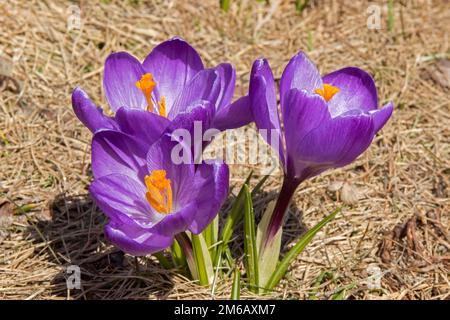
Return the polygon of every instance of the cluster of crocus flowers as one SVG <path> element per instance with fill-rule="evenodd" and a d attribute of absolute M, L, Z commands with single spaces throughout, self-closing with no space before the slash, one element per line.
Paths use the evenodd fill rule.
<path fill-rule="evenodd" d="M 373 78 L 366 72 L 356 67 L 349 67 L 335 71 L 322 77 L 315 66 L 301 51 L 291 59 L 283 72 L 280 83 L 280 100 L 282 127 L 279 116 L 274 78 L 268 62 L 264 59 L 259 59 L 254 62 L 251 73 L 249 94 L 254 120 L 258 129 L 265 129 L 278 133 L 274 136 L 264 137 L 268 143 L 276 147 L 284 172 L 284 181 L 267 232 L 266 241 L 270 241 L 281 227 L 284 214 L 297 187 L 304 180 L 315 176 L 330 168 L 337 168 L 349 164 L 368 148 L 374 137 L 391 116 L 393 109 L 392 102 L 378 110 L 377 92 Z"/>
<path fill-rule="evenodd" d="M 128 53 L 120 52 L 111 54 L 106 60 L 103 83 L 107 101 L 114 114 L 110 116 L 97 107 L 82 89 L 76 87 L 71 98 L 76 116 L 92 131 L 92 168 L 94 179 L 90 187 L 90 191 L 96 203 L 109 219 L 104 229 L 107 239 L 125 252 L 138 256 L 155 253 L 171 246 L 175 239 L 189 251 L 185 256 L 192 256 L 195 235 L 202 233 L 216 217 L 228 194 L 229 182 L 228 166 L 220 161 L 197 162 L 197 155 L 191 144 L 174 134 L 178 128 L 186 130 L 192 135 L 195 121 L 201 122 L 203 131 L 212 128 L 222 131 L 239 127 L 254 121 L 257 127 L 276 134 L 262 135 L 278 154 L 284 173 L 284 179 L 280 193 L 262 238 L 265 246 L 270 248 L 272 239 L 280 233 L 284 215 L 295 191 L 301 182 L 317 175 L 330 168 L 342 167 L 355 160 L 371 143 L 375 135 L 389 119 L 393 110 L 391 102 L 378 110 L 377 91 L 372 77 L 363 70 L 353 67 L 345 68 L 321 77 L 313 63 L 301 52 L 292 58 L 281 76 L 280 91 L 281 122 L 278 108 L 275 81 L 267 60 L 259 59 L 254 62 L 250 75 L 249 94 L 233 101 L 236 74 L 232 65 L 225 63 L 206 70 L 197 52 L 186 42 L 177 37 L 157 45 L 142 63 Z M 184 153 L 183 161 L 174 161 L 174 150 Z M 191 233 L 192 246 L 189 239 L 185 232 Z"/>
<path fill-rule="evenodd" d="M 144 255 L 159 251 L 170 246 L 176 235 L 187 230 L 199 234 L 217 214 L 228 193 L 228 167 L 220 161 L 196 164 L 192 159 L 176 165 L 170 157 L 177 140 L 170 133 L 181 127 L 192 130 L 193 121 L 202 121 L 203 131 L 212 126 L 220 130 L 235 128 L 250 122 L 248 98 L 244 96 L 231 104 L 235 83 L 235 71 L 232 65 L 225 63 L 210 69 L 205 69 L 197 52 L 186 42 L 176 37 L 155 47 L 142 64 L 136 58 L 125 52 L 113 53 L 106 60 L 103 81 L 106 97 L 114 116 L 105 115 L 102 109 L 96 106 L 82 89 L 76 87 L 72 96 L 72 103 L 76 115 L 94 134 L 92 142 L 92 167 L 94 178 L 90 190 L 97 204 L 110 219 L 105 228 L 105 234 L 109 240 L 124 251 L 134 255 Z M 187 146 L 185 151 L 191 158 L 195 155 Z"/>

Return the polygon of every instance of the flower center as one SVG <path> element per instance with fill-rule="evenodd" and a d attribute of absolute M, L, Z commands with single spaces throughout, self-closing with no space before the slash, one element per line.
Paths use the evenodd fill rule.
<path fill-rule="evenodd" d="M 150 175 L 146 175 L 144 179 L 147 188 L 146 197 L 149 203 L 154 209 L 160 213 L 167 214 L 171 213 L 172 207 L 172 192 L 170 180 L 166 178 L 166 171 L 161 169 L 162 170 L 153 170 Z"/>
<path fill-rule="evenodd" d="M 330 101 L 333 96 L 340 91 L 338 87 L 327 84 L 323 84 L 323 89 L 321 88 L 315 90 L 315 93 L 317 93 L 321 95 L 327 102 Z"/>
<path fill-rule="evenodd" d="M 146 98 L 148 106 L 147 107 L 147 111 L 152 112 L 153 110 L 154 105 L 151 98 L 151 95 L 153 91 L 156 84 L 151 73 L 145 73 L 141 78 L 140 80 L 136 82 L 136 87 L 141 90 L 144 95 Z M 163 96 L 161 96 L 161 100 L 158 104 L 159 110 L 159 114 L 164 117 L 166 117 L 166 115 L 165 100 Z"/>

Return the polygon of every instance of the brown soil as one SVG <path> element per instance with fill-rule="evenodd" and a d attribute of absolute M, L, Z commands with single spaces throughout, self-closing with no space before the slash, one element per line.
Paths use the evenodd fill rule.
<path fill-rule="evenodd" d="M 208 67 L 227 60 L 236 66 L 238 77 L 237 95 L 245 93 L 252 61 L 261 55 L 268 58 L 278 78 L 289 58 L 299 50 L 305 50 L 324 73 L 349 65 L 365 68 L 375 76 L 381 102 L 394 101 L 395 111 L 390 121 L 378 135 L 370 148 L 354 163 L 342 169 L 330 171 L 303 184 L 296 194 L 285 229 L 284 250 L 292 245 L 301 233 L 339 206 L 345 204 L 342 213 L 320 233 L 299 257 L 275 292 L 269 298 L 302 299 L 308 298 L 389 299 L 450 299 L 449 181 L 450 163 L 449 28 L 450 13 L 448 1 L 395 1 L 391 28 L 386 4 L 381 2 L 381 29 L 368 29 L 368 3 L 361 1 L 314 1 L 300 13 L 295 10 L 294 1 L 233 1 L 229 13 L 221 12 L 217 1 L 81 1 L 73 7 L 74 1 L 0 1 L 0 299 L 49 299 L 226 298 L 230 296 L 231 279 L 220 280 L 213 290 L 200 287 L 174 272 L 164 271 L 152 257 L 138 259 L 122 254 L 104 240 L 101 228 L 105 220 L 88 195 L 87 188 L 90 182 L 90 133 L 78 120 L 71 109 L 70 94 L 75 86 L 82 86 L 99 105 L 106 106 L 101 83 L 104 60 L 111 51 L 127 50 L 142 59 L 158 43 L 177 34 L 197 48 Z M 280 186 L 280 178 L 271 177 L 256 201 L 257 211 L 261 211 Z M 65 267 L 72 264 L 81 266 L 82 290 L 67 290 Z M 251 168 L 246 166 L 232 166 L 232 185 L 239 188 Z M 81 29 L 68 30 L 68 20 L 79 7 L 81 14 Z M 381 271 L 381 289 L 372 289 L 369 277 Z M 257 298 L 245 290 L 241 298 Z M 226 214 L 229 203 L 221 210 Z"/>

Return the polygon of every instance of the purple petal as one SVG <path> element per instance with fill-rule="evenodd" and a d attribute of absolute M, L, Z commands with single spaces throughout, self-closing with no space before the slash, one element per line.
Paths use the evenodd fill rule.
<path fill-rule="evenodd" d="M 199 72 L 183 89 L 168 113 L 168 119 L 174 119 L 179 113 L 186 112 L 187 108 L 201 101 L 209 101 L 214 106 L 221 92 L 220 80 L 218 71 L 214 69 L 207 69 Z"/>
<path fill-rule="evenodd" d="M 172 245 L 173 239 L 172 237 L 150 232 L 148 230 L 132 227 L 126 224 L 111 222 L 105 226 L 104 230 L 106 238 L 113 244 L 126 253 L 136 256 L 144 256 L 164 249 Z"/>
<path fill-rule="evenodd" d="M 323 124 L 323 122 L 331 119 L 330 115 L 327 109 L 327 105 L 324 99 L 320 96 L 315 94 L 311 94 L 303 90 L 293 89 L 286 93 L 284 102 L 281 107 L 285 134 L 287 161 L 287 170 L 289 175 L 294 176 L 296 175 L 294 164 L 292 162 L 294 159 L 290 157 L 291 153 L 296 151 L 298 144 L 313 130 Z"/>
<path fill-rule="evenodd" d="M 113 119 L 103 114 L 102 108 L 96 106 L 90 99 L 86 93 L 80 88 L 75 88 L 72 94 L 72 103 L 73 109 L 76 115 L 81 122 L 93 133 L 100 129 L 115 129 L 117 126 Z"/>
<path fill-rule="evenodd" d="M 140 80 L 142 76 L 145 72 L 140 62 L 133 56 L 125 52 L 117 52 L 109 55 L 105 62 L 104 77 L 103 82 L 107 100 L 112 110 L 115 111 L 121 107 L 136 108 L 145 110 L 147 107 L 147 102 L 145 96 L 140 89 L 136 88 L 136 82 Z"/>
<path fill-rule="evenodd" d="M 220 110 L 225 107 L 229 105 L 232 99 L 234 92 L 235 85 L 236 75 L 234 68 L 231 64 L 227 63 L 223 63 L 214 68 L 218 73 L 220 84 L 220 90 L 218 98 L 215 102 L 216 110 Z"/>
<path fill-rule="evenodd" d="M 198 166 L 193 183 L 189 190 L 185 190 L 184 196 L 194 199 L 197 204 L 197 209 L 195 217 L 189 227 L 190 231 L 196 234 L 201 233 L 211 222 L 217 214 L 221 206 L 225 200 L 228 194 L 229 184 L 229 170 L 227 164 L 217 162 L 215 163 L 203 163 Z"/>
<path fill-rule="evenodd" d="M 265 130 L 265 134 L 262 134 L 267 143 L 273 147 L 279 156 L 281 162 L 284 164 L 285 160 L 284 158 L 282 134 L 278 112 L 275 85 L 273 74 L 266 59 L 258 59 L 253 64 L 250 78 L 249 95 L 250 103 L 254 120 L 258 130 Z"/>
<path fill-rule="evenodd" d="M 214 107 L 209 101 L 199 100 L 186 108 L 183 112 L 179 113 L 172 121 L 169 127 L 168 131 L 172 131 L 178 129 L 185 129 L 189 131 L 191 135 L 194 135 L 194 126 L 196 122 L 200 123 L 203 132 L 211 127 L 211 123 L 213 122 L 215 111 Z"/>
<path fill-rule="evenodd" d="M 376 133 L 384 126 L 391 116 L 393 111 L 393 104 L 394 103 L 390 102 L 384 106 L 380 109 L 377 110 L 370 113 L 372 115 L 374 123 L 374 133 Z"/>
<path fill-rule="evenodd" d="M 217 129 L 221 131 L 228 129 L 233 129 L 241 127 L 246 125 L 253 121 L 249 96 L 245 96 L 240 98 L 231 104 L 220 109 L 216 113 L 212 127 Z"/>
<path fill-rule="evenodd" d="M 143 66 L 146 72 L 152 73 L 157 84 L 159 94 L 164 96 L 166 101 L 166 106 L 170 109 L 177 97 L 185 86 L 199 71 L 203 70 L 203 64 L 200 57 L 193 47 L 183 40 L 178 38 L 174 38 L 157 45 L 143 62 Z"/>
<path fill-rule="evenodd" d="M 189 202 L 191 203 L 187 203 L 182 206 L 179 206 L 177 211 L 172 213 L 167 214 L 153 229 L 156 233 L 168 236 L 172 236 L 181 232 L 186 231 L 188 227 L 192 222 L 196 215 L 198 211 L 197 207 L 194 201 Z"/>
<path fill-rule="evenodd" d="M 293 57 L 291 59 L 283 72 L 280 83 L 280 99 L 281 105 L 283 105 L 285 96 L 290 89 L 295 88 L 301 90 L 305 90 L 308 92 L 314 92 L 315 89 L 322 88 L 322 80 L 319 71 L 310 59 L 303 52 L 299 52 Z"/>
<path fill-rule="evenodd" d="M 146 194 L 147 190 L 144 183 L 122 174 L 112 174 L 94 180 L 90 187 L 90 192 L 99 208 L 112 220 L 124 224 L 132 225 L 136 227 L 150 229 L 164 218 L 164 215 L 153 211 L 146 198 Z"/>
<path fill-rule="evenodd" d="M 329 168 L 335 168 L 344 166 L 355 160 L 370 144 L 373 138 L 373 121 L 371 116 L 362 114 L 357 116 L 351 116 L 339 117 L 324 121 L 319 127 L 311 131 L 298 145 L 296 150 L 290 154 L 298 176 L 304 179 L 318 174 Z"/>
<path fill-rule="evenodd" d="M 365 112 L 376 109 L 378 105 L 377 92 L 373 78 L 365 71 L 355 67 L 347 67 L 331 73 L 323 77 L 323 82 L 335 86 L 339 88 L 339 92 L 334 95 L 328 103 L 330 111 L 333 117 L 335 117 L 351 110 L 359 110 Z"/>
<path fill-rule="evenodd" d="M 235 82 L 235 71 L 231 64 L 221 64 L 214 68 L 213 68 L 200 71 L 183 89 L 170 110 L 169 117 L 171 119 L 175 118 L 179 113 L 188 112 L 188 107 L 201 101 L 209 101 L 216 110 L 220 110 L 229 106 L 234 92 Z"/>
<path fill-rule="evenodd" d="M 190 106 L 182 113 L 178 114 L 172 122 L 167 131 L 176 136 L 183 136 L 188 135 L 189 141 L 186 141 L 188 149 L 190 146 L 191 154 L 193 155 L 194 163 L 200 163 L 201 156 L 209 141 L 203 141 L 206 131 L 211 128 L 211 125 L 214 118 L 215 108 L 209 101 L 201 101 L 196 105 Z"/>
<path fill-rule="evenodd" d="M 93 138 L 92 145 L 92 170 L 95 178 L 99 178 L 111 174 L 123 174 L 141 181 L 147 173 L 146 164 L 146 159 L 148 148 L 147 144 L 131 136 L 121 132 L 109 130 L 97 131 Z"/>
<path fill-rule="evenodd" d="M 143 110 L 135 109 L 130 109 L 121 107 L 116 113 L 115 118 L 119 126 L 121 131 L 134 137 L 144 142 L 149 146 L 158 140 L 170 124 L 171 121 L 154 113 Z"/>

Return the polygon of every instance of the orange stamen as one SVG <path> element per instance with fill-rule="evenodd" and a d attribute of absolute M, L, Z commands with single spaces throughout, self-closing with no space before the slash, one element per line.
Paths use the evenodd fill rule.
<path fill-rule="evenodd" d="M 142 76 L 140 80 L 136 82 L 136 87 L 140 89 L 142 91 L 146 98 L 148 106 L 147 107 L 147 111 L 152 112 L 154 106 L 151 97 L 153 91 L 156 84 L 151 73 L 147 73 Z M 165 99 L 162 95 L 161 97 L 161 101 L 158 102 L 159 112 L 160 116 L 166 117 Z"/>
<path fill-rule="evenodd" d="M 154 209 L 160 213 L 167 214 L 171 213 L 172 207 L 172 192 L 170 180 L 166 178 L 166 170 L 153 170 L 150 175 L 145 176 L 145 182 L 147 189 L 146 197 L 149 203 Z"/>
<path fill-rule="evenodd" d="M 315 90 L 315 92 L 321 95 L 327 102 L 330 101 L 333 96 L 340 91 L 338 87 L 327 84 L 323 84 L 323 89 L 321 88 Z"/>
<path fill-rule="evenodd" d="M 165 117 L 167 117 L 166 113 L 165 100 L 164 96 L 161 96 L 161 99 L 159 103 L 158 101 L 159 111 L 160 116 Z"/>
<path fill-rule="evenodd" d="M 147 73 L 142 76 L 140 80 L 136 82 L 136 87 L 140 89 L 142 91 L 146 98 L 148 106 L 147 107 L 147 111 L 153 111 L 153 103 L 151 100 L 151 95 L 156 84 L 151 73 Z"/>

